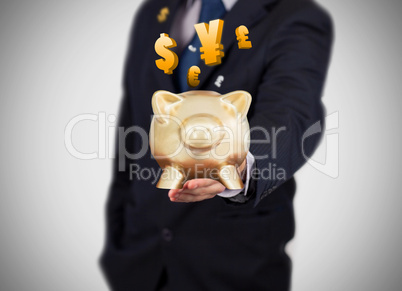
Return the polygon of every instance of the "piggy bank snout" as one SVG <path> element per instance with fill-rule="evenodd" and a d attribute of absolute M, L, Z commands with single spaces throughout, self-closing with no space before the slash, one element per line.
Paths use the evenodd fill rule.
<path fill-rule="evenodd" d="M 223 126 L 220 120 L 212 116 L 194 116 L 184 121 L 182 125 L 181 132 L 181 136 L 182 140 L 187 147 L 195 149 L 207 149 L 219 143 L 223 139 L 224 135 L 219 129 Z"/>

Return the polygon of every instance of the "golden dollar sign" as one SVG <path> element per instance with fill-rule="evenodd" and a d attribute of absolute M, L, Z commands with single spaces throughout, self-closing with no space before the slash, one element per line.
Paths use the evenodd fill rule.
<path fill-rule="evenodd" d="M 195 87 L 199 85 L 200 81 L 198 80 L 198 76 L 201 72 L 200 68 L 199 67 L 194 65 L 195 66 L 190 67 L 188 71 L 187 78 L 187 82 L 188 86 L 193 87 Z"/>
<path fill-rule="evenodd" d="M 224 21 L 219 19 L 209 21 L 209 24 L 205 23 L 194 24 L 198 36 L 201 42 L 202 46 L 200 49 L 201 54 L 201 58 L 205 63 L 206 65 L 211 66 L 221 64 L 221 59 L 224 55 L 223 46 L 220 42 L 221 42 L 222 33 Z"/>
<path fill-rule="evenodd" d="M 252 48 L 252 44 L 251 41 L 248 41 L 248 37 L 247 34 L 249 34 L 249 31 L 247 27 L 243 25 L 237 27 L 235 31 L 237 37 L 238 43 L 238 48 L 241 49 L 248 49 Z"/>
<path fill-rule="evenodd" d="M 167 17 L 168 16 L 170 12 L 168 7 L 163 7 L 160 11 L 158 15 L 157 16 L 158 21 L 161 23 L 166 21 Z"/>
<path fill-rule="evenodd" d="M 159 59 L 155 61 L 156 65 L 159 69 L 164 71 L 165 74 L 172 74 L 174 69 L 177 67 L 179 61 L 177 54 L 168 49 L 178 46 L 175 41 L 175 40 L 169 37 L 169 35 L 165 33 L 161 33 L 159 38 L 156 41 L 154 46 L 157 54 L 166 59 Z"/>

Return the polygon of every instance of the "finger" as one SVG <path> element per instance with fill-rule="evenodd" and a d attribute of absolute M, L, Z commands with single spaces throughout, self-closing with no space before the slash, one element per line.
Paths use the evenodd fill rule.
<path fill-rule="evenodd" d="M 215 197 L 216 194 L 214 193 L 207 193 L 209 194 L 200 195 L 182 194 L 180 194 L 180 196 L 176 198 L 171 199 L 172 202 L 197 202 L 201 201 Z"/>
<path fill-rule="evenodd" d="M 170 196 L 170 200 L 176 202 L 192 202 L 201 201 L 206 199 L 210 199 L 214 197 L 218 194 L 223 192 L 225 188 L 223 185 L 218 182 L 218 183 L 212 185 L 208 187 L 199 188 L 190 191 L 188 190 L 181 192 L 178 193 L 174 196 Z M 198 191 L 195 193 L 193 192 Z"/>
<path fill-rule="evenodd" d="M 200 187 L 206 187 L 215 183 L 220 183 L 212 179 L 204 178 L 200 178 L 202 179 L 193 179 L 186 182 L 183 188 L 183 190 L 188 189 L 192 190 Z"/>
<path fill-rule="evenodd" d="M 168 193 L 169 196 L 173 196 L 180 192 L 181 192 L 182 189 L 170 189 Z"/>
<path fill-rule="evenodd" d="M 199 201 L 212 198 L 217 194 L 222 192 L 226 189 L 220 182 L 210 179 L 196 179 L 189 181 L 184 185 L 182 189 L 171 189 L 168 194 L 171 201 L 184 202 L 192 202 Z M 188 197 L 184 195 L 194 195 L 201 196 L 196 198 L 192 197 Z"/>
<path fill-rule="evenodd" d="M 184 194 L 199 195 L 204 195 L 220 193 L 224 191 L 226 187 L 219 182 L 215 181 L 208 186 L 204 187 L 198 187 L 194 189 L 183 189 L 183 191 L 176 193 L 180 195 Z"/>
<path fill-rule="evenodd" d="M 176 197 L 177 198 L 179 193 L 183 192 L 183 190 L 187 189 L 186 184 L 180 189 L 170 189 L 168 193 L 168 197 L 173 201 Z"/>

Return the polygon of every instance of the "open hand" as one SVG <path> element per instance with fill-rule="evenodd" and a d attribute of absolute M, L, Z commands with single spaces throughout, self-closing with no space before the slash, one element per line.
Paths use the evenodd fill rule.
<path fill-rule="evenodd" d="M 226 189 L 225 186 L 218 181 L 211 179 L 205 178 L 200 179 L 193 179 L 188 181 L 184 184 L 182 189 L 171 189 L 168 194 L 169 197 L 172 202 L 194 202 L 201 201 L 206 199 L 210 199 L 221 193 Z M 241 166 L 237 169 L 241 177 L 243 178 L 246 167 L 246 161 L 245 159 Z"/>
<path fill-rule="evenodd" d="M 184 184 L 182 189 L 171 189 L 168 194 L 169 197 L 172 202 L 195 202 L 213 198 L 214 197 L 225 190 L 225 186 L 216 180 L 204 178 L 205 179 L 193 179 L 188 181 Z"/>

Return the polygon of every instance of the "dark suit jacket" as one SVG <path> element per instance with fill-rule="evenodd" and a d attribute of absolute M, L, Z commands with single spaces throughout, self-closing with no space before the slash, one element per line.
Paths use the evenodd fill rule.
<path fill-rule="evenodd" d="M 112 289 L 121 291 L 136 290 L 143 291 L 154 290 L 163 268 L 167 273 L 170 290 L 220 290 L 289 290 L 290 262 L 284 251 L 285 244 L 294 236 L 294 223 L 292 201 L 295 190 L 293 175 L 304 163 L 301 147 L 302 136 L 307 128 L 318 121 L 323 121 L 323 107 L 320 99 L 328 65 L 332 38 L 332 25 L 328 14 L 315 3 L 307 0 L 239 0 L 225 18 L 222 41 L 225 54 L 221 65 L 209 67 L 201 63 L 200 85 L 196 89 L 217 91 L 222 94 L 236 90 L 245 90 L 251 93 L 253 100 L 248 116 L 250 127 L 260 126 L 271 132 L 272 128 L 287 128 L 278 135 L 276 158 L 272 153 L 272 144 L 251 144 L 250 152 L 256 156 L 269 155 L 265 159 L 257 159 L 256 166 L 261 172 L 269 166 L 284 169 L 287 178 L 265 177 L 261 174 L 253 179 L 253 190 L 248 193 L 250 199 L 244 204 L 229 203 L 223 198 L 218 197 L 198 203 L 173 203 L 168 199 L 167 190 L 158 189 L 148 180 L 130 180 L 129 168 L 131 163 L 157 171 L 159 167 L 149 152 L 142 158 L 137 160 L 123 159 L 127 171 L 118 171 L 117 156 L 114 174 L 106 209 L 107 222 L 106 243 L 101 259 L 101 266 Z M 155 60 L 161 58 L 154 52 L 154 43 L 162 32 L 169 33 L 180 0 L 151 1 L 144 2 L 135 19 L 126 64 L 124 82 L 124 95 L 120 116 L 120 126 L 127 128 L 134 125 L 139 126 L 148 131 L 152 115 L 151 100 L 154 91 L 162 89 L 177 93 L 173 75 L 166 75 L 155 66 Z M 253 46 L 251 50 L 241 50 L 237 48 L 235 30 L 240 25 L 247 25 Z M 126 146 L 129 152 L 136 153 L 141 149 L 143 141 L 139 134 L 131 133 L 124 142 L 118 142 L 118 156 L 122 146 Z M 320 138 L 319 133 L 304 141 L 304 150 L 307 155 L 313 152 Z M 160 23 L 156 20 L 160 9 L 167 6 L 170 11 L 167 21 Z M 260 129 L 251 133 L 251 141 L 266 138 Z M 215 81 L 219 75 L 225 76 L 221 86 L 217 88 Z"/>

